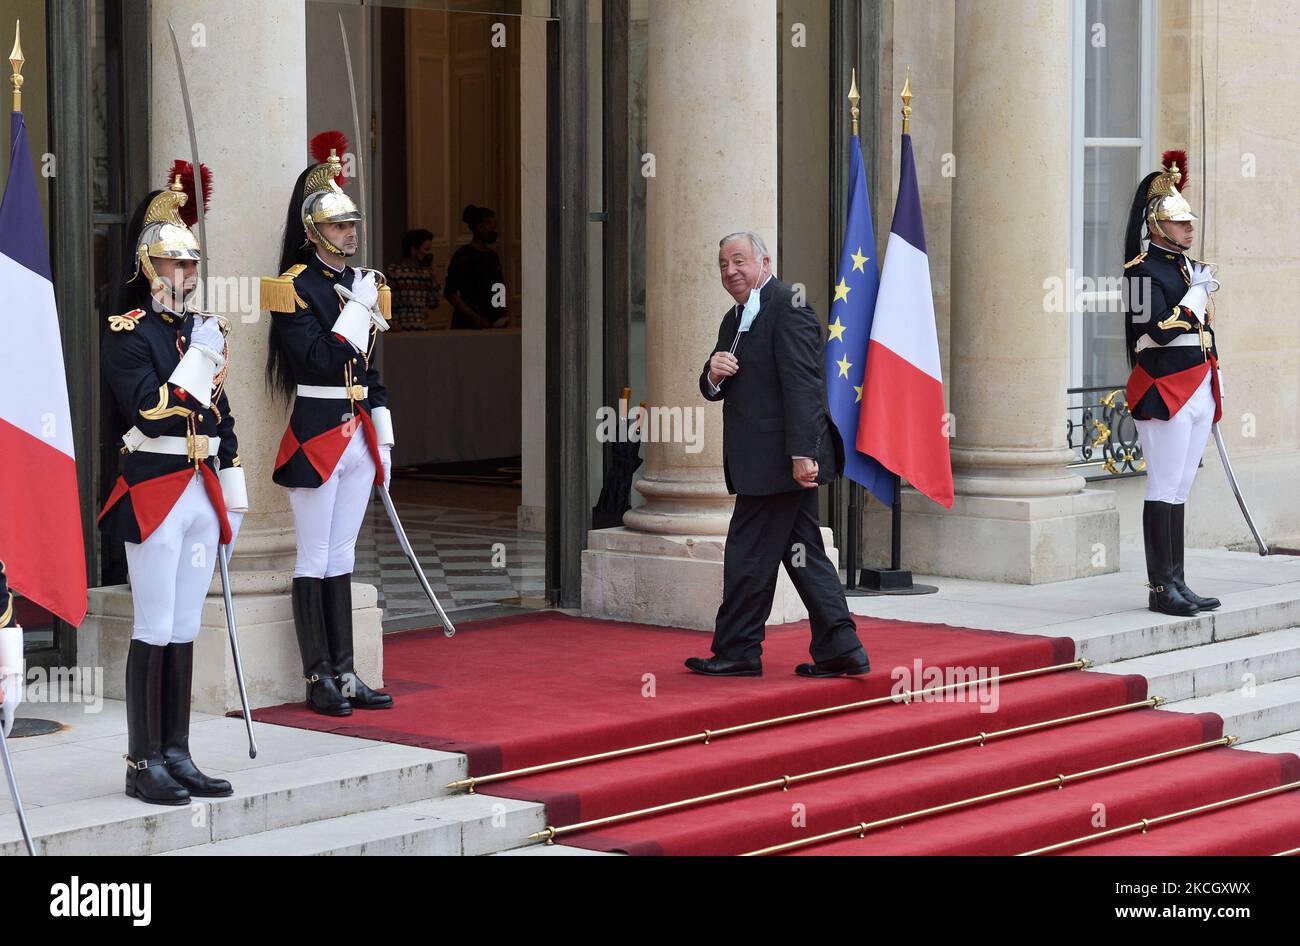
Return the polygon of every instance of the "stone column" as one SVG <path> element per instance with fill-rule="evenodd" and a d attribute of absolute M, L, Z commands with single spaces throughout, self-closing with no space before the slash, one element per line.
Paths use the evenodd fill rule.
<path fill-rule="evenodd" d="M 957 0 L 956 9 L 954 148 L 958 168 L 953 187 L 950 408 L 956 419 L 951 451 L 957 498 L 949 512 L 909 490 L 904 495 L 904 566 L 923 573 L 1026 583 L 1048 582 L 1118 570 L 1119 520 L 1112 493 L 1085 489 L 1083 478 L 1067 470 L 1066 415 L 1068 313 L 1048 309 L 1046 279 L 1067 279 L 1070 233 L 1069 189 L 1070 173 L 1069 4 L 1063 0 L 1035 5 L 1015 0 Z M 874 514 L 868 532 L 887 535 L 888 515 Z"/>
<path fill-rule="evenodd" d="M 186 71 L 201 159 L 213 172 L 212 204 L 205 221 L 208 276 L 203 308 L 230 319 L 231 364 L 226 382 L 251 504 L 237 540 L 230 568 L 242 658 L 252 704 L 268 705 L 302 698 L 301 670 L 288 593 L 295 556 L 295 540 L 286 491 L 271 481 L 272 466 L 287 419 L 287 407 L 270 397 L 263 379 L 270 318 L 258 305 L 259 277 L 278 275 L 283 218 L 293 183 L 307 163 L 305 9 L 303 2 L 269 4 L 251 0 L 213 4 L 204 0 L 156 0 L 151 4 L 152 38 L 151 88 L 126 92 L 151 95 L 151 180 L 160 188 L 174 159 L 192 159 L 168 21 L 175 27 Z M 239 707 L 218 576 L 214 576 L 195 657 L 194 709 L 205 712 L 225 712 Z M 109 697 L 119 696 L 133 609 L 127 587 L 94 589 L 78 662 L 103 664 Z M 382 646 L 377 594 L 370 585 L 353 585 L 357 670 L 363 678 L 381 680 Z"/>
<path fill-rule="evenodd" d="M 648 406 L 680 412 L 675 429 L 696 432 L 695 446 L 678 438 L 644 445 L 645 472 L 637 487 L 646 503 L 624 515 L 625 528 L 591 532 L 583 561 L 583 606 L 586 613 L 711 630 L 721 595 L 723 541 L 734 500 L 727 492 L 722 469 L 722 411 L 701 398 L 697 377 L 717 338 L 719 323 L 731 302 L 720 283 L 716 263 L 718 240 L 726 233 L 749 228 L 761 234 L 775 254 L 778 216 L 777 23 L 775 0 L 720 5 L 714 0 L 657 0 L 649 14 L 649 142 L 655 174 L 648 179 L 646 367 Z M 772 620 L 779 622 L 803 617 L 802 607 L 783 573 Z"/>

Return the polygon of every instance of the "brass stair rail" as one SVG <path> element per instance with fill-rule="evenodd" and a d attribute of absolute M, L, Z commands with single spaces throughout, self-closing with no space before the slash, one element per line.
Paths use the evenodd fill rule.
<path fill-rule="evenodd" d="M 543 840 L 550 846 L 558 837 L 689 807 L 777 788 L 787 792 L 792 785 L 825 777 L 839 775 L 874 766 L 951 749 L 985 744 L 990 741 L 1141 708 L 1155 708 L 1165 703 L 1165 698 L 1156 696 L 1143 701 L 1114 706 L 991 732 L 980 732 L 975 735 L 795 775 L 789 775 L 752 784 L 559 827 L 549 826 L 529 837 L 533 841 Z"/>
<path fill-rule="evenodd" d="M 447 784 L 449 790 L 466 788 L 472 795 L 480 785 L 506 780 L 700 742 L 706 745 L 717 738 L 840 713 L 894 703 L 908 703 L 928 695 L 963 687 L 981 686 L 1069 670 L 1083 670 L 1092 666 L 1092 660 L 1080 659 L 1068 663 L 988 677 L 981 680 L 965 681 L 917 690 L 905 690 L 901 694 L 885 696 L 712 730 L 708 730 L 670 739 L 497 773 L 460 779 Z"/>
<path fill-rule="evenodd" d="M 1300 788 L 1300 780 L 1271 788 L 1151 818 L 1143 819 L 1137 822 L 1094 834 L 1025 852 L 1016 856 L 1031 856 L 1089 843 L 1108 837 L 1137 830 L 1144 834 L 1152 827 L 1175 820 Z"/>
<path fill-rule="evenodd" d="M 1237 736 L 1226 736 L 1218 739 L 1066 775 L 1061 775 L 1031 783 L 897 815 L 871 822 L 864 822 L 842 829 L 745 853 L 739 856 L 760 856 L 788 851 L 854 836 L 864 837 L 868 831 L 988 802 L 1027 793 L 1047 787 L 1061 788 L 1072 782 L 1220 746 L 1229 746 L 1237 741 Z"/>

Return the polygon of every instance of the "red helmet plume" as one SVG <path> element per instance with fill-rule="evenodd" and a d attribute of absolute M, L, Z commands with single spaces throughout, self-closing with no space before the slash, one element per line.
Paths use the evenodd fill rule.
<path fill-rule="evenodd" d="M 329 130 L 320 133 L 312 138 L 309 144 L 310 154 L 313 160 L 318 163 L 323 163 L 328 160 L 332 148 L 340 159 L 348 152 L 349 143 L 345 134 L 336 130 Z M 342 187 L 347 179 L 345 174 L 341 173 L 335 177 L 335 183 Z"/>
<path fill-rule="evenodd" d="M 1188 164 L 1187 152 L 1180 149 L 1172 149 L 1164 152 L 1162 156 L 1162 169 L 1167 171 L 1176 163 L 1181 176 L 1178 186 L 1179 193 L 1185 193 L 1190 183 L 1190 170 Z"/>
<path fill-rule="evenodd" d="M 189 198 L 184 207 L 180 208 L 180 216 L 187 227 L 192 227 L 197 223 L 198 213 L 194 175 L 191 163 L 178 159 L 173 164 L 167 179 L 168 186 L 179 174 L 183 189 Z M 203 210 L 206 215 L 210 205 L 212 190 L 212 174 L 207 164 L 201 164 L 200 169 L 202 185 Z"/>

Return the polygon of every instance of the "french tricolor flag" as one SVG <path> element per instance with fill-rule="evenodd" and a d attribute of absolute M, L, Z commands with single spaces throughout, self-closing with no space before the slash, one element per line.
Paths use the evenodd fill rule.
<path fill-rule="evenodd" d="M 0 555 L 12 590 L 76 627 L 87 611 L 87 583 L 69 403 L 51 271 L 34 170 L 22 113 L 14 110 L 11 117 L 11 170 L 0 206 L 0 526 Z"/>
<path fill-rule="evenodd" d="M 934 501 L 950 509 L 954 499 L 945 402 L 929 268 L 911 136 L 903 134 L 899 191 L 883 266 L 869 346 L 856 446 Z"/>

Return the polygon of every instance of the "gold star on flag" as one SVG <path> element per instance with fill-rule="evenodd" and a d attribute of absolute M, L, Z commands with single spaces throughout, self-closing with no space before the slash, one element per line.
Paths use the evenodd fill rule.
<path fill-rule="evenodd" d="M 835 322 L 828 326 L 829 332 L 829 340 L 837 340 L 843 342 L 843 334 L 846 328 L 837 315 Z"/>
<path fill-rule="evenodd" d="M 857 251 L 852 257 L 854 265 L 854 270 L 865 273 L 864 265 L 870 258 L 862 255 L 860 246 Z"/>
<path fill-rule="evenodd" d="M 839 301 L 847 301 L 848 295 L 850 289 L 842 278 L 835 290 L 835 296 L 832 303 Z"/>
<path fill-rule="evenodd" d="M 856 393 L 856 403 L 861 403 L 863 395 L 863 386 L 853 386 Z"/>
<path fill-rule="evenodd" d="M 837 364 L 840 370 L 840 377 L 848 378 L 848 372 L 852 365 L 845 356 Z"/>

